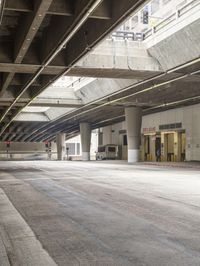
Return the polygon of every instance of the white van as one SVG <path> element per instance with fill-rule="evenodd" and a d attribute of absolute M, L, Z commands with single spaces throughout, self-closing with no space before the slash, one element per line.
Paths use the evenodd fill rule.
<path fill-rule="evenodd" d="M 118 154 L 119 150 L 118 145 L 110 144 L 106 144 L 108 145 L 103 145 L 98 147 L 98 151 L 96 153 L 96 160 L 101 160 L 118 159 Z"/>

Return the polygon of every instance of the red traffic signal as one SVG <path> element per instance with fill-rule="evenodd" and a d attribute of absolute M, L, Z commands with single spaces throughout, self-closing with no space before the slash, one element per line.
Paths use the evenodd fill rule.
<path fill-rule="evenodd" d="M 49 142 L 47 141 L 44 142 L 46 147 L 47 149 L 49 145 Z"/>
<path fill-rule="evenodd" d="M 10 147 L 11 141 L 5 141 L 5 143 L 8 149 Z"/>

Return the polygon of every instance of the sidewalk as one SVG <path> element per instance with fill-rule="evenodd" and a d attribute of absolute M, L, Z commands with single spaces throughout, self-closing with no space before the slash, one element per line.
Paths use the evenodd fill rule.
<path fill-rule="evenodd" d="M 171 168 L 169 167 L 184 168 L 190 168 L 200 170 L 200 162 L 151 162 L 147 161 L 149 162 L 140 162 L 144 165 L 159 166 L 163 167 L 167 167 Z"/>

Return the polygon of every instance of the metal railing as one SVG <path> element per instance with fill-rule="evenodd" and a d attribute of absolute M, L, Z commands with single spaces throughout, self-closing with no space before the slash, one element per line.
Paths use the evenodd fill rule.
<path fill-rule="evenodd" d="M 145 32 L 144 31 L 144 36 L 143 40 L 147 39 L 149 37 L 158 32 L 173 22 L 178 20 L 179 19 L 184 15 L 196 7 L 200 4 L 200 0 L 193 0 L 185 5 L 181 8 L 177 10 L 172 14 L 160 22 L 150 29 Z"/>
<path fill-rule="evenodd" d="M 131 40 L 134 41 L 142 41 L 144 38 L 144 34 L 140 32 L 125 31 L 119 30 L 121 31 L 117 31 L 113 33 L 110 37 L 111 38 L 115 38 L 124 40 L 125 39 Z"/>
<path fill-rule="evenodd" d="M 153 27 L 143 32 L 124 31 L 120 30 L 115 31 L 112 35 L 109 36 L 109 38 L 115 38 L 119 40 L 123 40 L 142 41 L 147 39 L 148 38 L 161 30 L 172 23 L 172 22 L 176 21 L 186 14 L 190 11 L 197 7 L 199 4 L 200 6 L 200 0 L 193 0 L 182 7 L 163 20 L 158 23 Z"/>

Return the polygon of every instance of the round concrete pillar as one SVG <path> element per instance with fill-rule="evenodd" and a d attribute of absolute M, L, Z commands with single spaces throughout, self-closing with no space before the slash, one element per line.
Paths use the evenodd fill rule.
<path fill-rule="evenodd" d="M 103 145 L 110 144 L 112 144 L 112 127 L 110 124 L 109 126 L 103 127 L 102 131 L 103 133 Z"/>
<path fill-rule="evenodd" d="M 138 162 L 139 160 L 139 149 L 140 145 L 141 129 L 142 113 L 142 109 L 138 107 L 128 107 L 126 108 L 125 109 L 125 115 L 127 132 L 128 150 L 128 162 L 131 163 Z"/>
<path fill-rule="evenodd" d="M 61 161 L 63 160 L 66 153 L 66 147 L 65 140 L 66 138 L 65 133 L 59 133 L 57 136 L 57 141 L 56 139 L 57 147 L 57 156 L 58 160 L 62 160 Z"/>
<path fill-rule="evenodd" d="M 82 153 L 82 160 L 85 161 L 89 161 L 90 159 L 90 151 L 91 135 L 91 127 L 89 123 L 83 122 L 85 123 L 80 123 L 80 131 L 81 137 Z"/>

